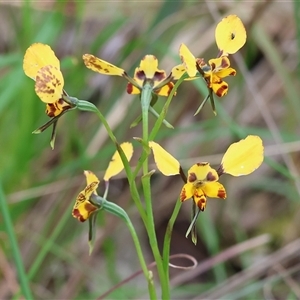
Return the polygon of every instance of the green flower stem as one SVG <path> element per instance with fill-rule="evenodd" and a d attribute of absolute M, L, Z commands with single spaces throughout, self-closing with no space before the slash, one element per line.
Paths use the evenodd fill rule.
<path fill-rule="evenodd" d="M 169 280 L 169 264 L 170 246 L 173 228 L 175 221 L 178 215 L 179 211 L 181 207 L 181 203 L 178 199 L 177 201 L 172 214 L 168 223 L 164 239 L 163 252 L 163 265 L 167 278 L 168 282 Z"/>
<path fill-rule="evenodd" d="M 28 276 L 25 271 L 20 251 L 18 245 L 14 230 L 13 224 L 11 218 L 9 210 L 1 184 L 0 185 L 0 206 L 5 227 L 6 232 L 11 246 L 10 250 L 12 254 L 16 267 L 17 274 L 22 292 L 25 299 L 34 299 L 31 293 L 31 290 L 29 285 Z"/>
<path fill-rule="evenodd" d="M 159 130 L 162 125 L 167 113 L 170 104 L 179 86 L 184 80 L 185 79 L 189 76 L 185 73 L 176 83 L 167 99 L 167 100 L 159 116 L 156 121 L 154 126 L 149 136 L 149 141 L 150 141 L 154 140 Z M 145 152 L 143 152 L 142 156 L 141 156 L 135 169 L 133 172 L 133 178 L 137 178 L 136 177 L 142 167 L 144 161 L 147 157 L 149 155 Z"/>
<path fill-rule="evenodd" d="M 157 299 L 156 292 L 154 286 L 152 275 L 152 272 L 149 271 L 147 267 L 139 241 L 139 240 L 133 225 L 129 217 L 125 211 L 120 207 L 114 203 L 104 200 L 102 204 L 102 207 L 104 210 L 109 212 L 124 220 L 131 234 L 136 250 L 140 263 L 141 267 L 143 271 L 144 275 L 148 282 L 148 287 L 150 298 L 151 299 Z"/>
<path fill-rule="evenodd" d="M 89 102 L 82 100 L 77 100 L 77 105 L 78 109 L 85 111 L 95 112 L 106 129 L 108 134 L 111 139 L 115 144 L 122 160 L 126 174 L 128 179 L 132 197 L 138 210 L 141 217 L 144 223 L 146 223 L 146 219 L 147 219 L 145 211 L 141 202 L 139 194 L 135 183 L 133 174 L 130 168 L 129 163 L 123 151 L 117 142 L 117 140 L 105 118 L 95 105 Z"/>
<path fill-rule="evenodd" d="M 150 182 L 151 178 L 151 173 L 149 173 L 148 159 L 149 151 L 143 146 L 143 154 L 145 154 L 145 158 L 142 165 L 143 167 L 143 172 L 142 183 L 145 201 L 146 207 L 147 220 L 146 227 L 151 248 L 155 259 L 160 280 L 161 287 L 162 291 L 162 299 L 170 299 L 169 284 L 163 266 L 162 258 L 158 246 L 157 239 L 155 229 L 155 225 L 154 221 L 152 204 L 151 193 L 151 186 Z M 148 116 L 150 103 L 152 96 L 152 87 L 151 83 L 146 82 L 142 90 L 141 95 L 142 116 L 143 138 L 143 144 L 148 145 Z"/>

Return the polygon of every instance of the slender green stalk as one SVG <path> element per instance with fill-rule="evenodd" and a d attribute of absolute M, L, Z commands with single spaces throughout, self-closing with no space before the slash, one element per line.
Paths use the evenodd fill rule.
<path fill-rule="evenodd" d="M 20 284 L 21 288 L 24 298 L 29 300 L 34 299 L 32 295 L 31 290 L 29 285 L 28 276 L 25 271 L 20 251 L 18 245 L 13 226 L 8 206 L 5 197 L 2 186 L 0 182 L 0 206 L 7 235 L 11 246 L 11 250 L 14 261 L 16 266 L 17 274 Z"/>
<path fill-rule="evenodd" d="M 108 201 L 104 201 L 102 205 L 103 209 L 123 219 L 125 222 L 131 234 L 136 250 L 140 263 L 141 267 L 143 271 L 144 275 L 148 282 L 148 287 L 150 298 L 151 299 L 157 299 L 156 293 L 153 282 L 151 274 L 148 269 L 143 254 L 138 237 L 135 230 L 133 225 L 129 217 L 125 211 L 120 207 L 114 203 Z"/>
<path fill-rule="evenodd" d="M 168 109 L 173 98 L 179 85 L 184 81 L 184 79 L 188 77 L 188 75 L 184 74 L 176 83 L 167 99 L 167 100 L 159 116 L 156 121 L 154 126 L 150 133 L 149 137 L 149 141 L 150 141 L 154 140 L 159 130 L 162 125 L 167 113 Z M 143 165 L 144 160 L 147 158 L 148 154 L 144 152 L 143 152 L 142 156 L 141 156 L 135 169 L 133 172 L 133 178 L 135 178 L 141 169 Z"/>
<path fill-rule="evenodd" d="M 147 220 L 146 227 L 151 248 L 155 259 L 160 280 L 161 287 L 162 291 L 162 299 L 170 299 L 169 284 L 166 275 L 163 268 L 162 259 L 158 246 L 155 229 L 155 224 L 153 214 L 152 202 L 151 193 L 151 186 L 150 182 L 151 178 L 151 174 L 149 173 L 148 158 L 148 151 L 144 148 L 143 153 L 145 153 L 145 159 L 143 163 L 143 171 L 142 184 L 146 207 Z M 151 100 L 152 88 L 151 84 L 146 83 L 143 88 L 141 95 L 142 113 L 143 140 L 144 144 L 148 145 L 148 117 L 150 102 Z"/>
<path fill-rule="evenodd" d="M 173 228 L 174 224 L 180 210 L 181 206 L 181 202 L 178 200 L 177 200 L 172 214 L 169 220 L 166 231 L 164 239 L 163 250 L 163 264 L 167 279 L 169 282 L 169 264 L 170 246 Z"/>

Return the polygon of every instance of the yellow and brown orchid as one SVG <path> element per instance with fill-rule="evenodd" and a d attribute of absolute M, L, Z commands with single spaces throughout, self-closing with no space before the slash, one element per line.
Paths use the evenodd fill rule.
<path fill-rule="evenodd" d="M 23 69 L 26 75 L 35 81 L 35 91 L 38 96 L 46 105 L 46 114 L 50 117 L 54 117 L 58 116 L 68 109 L 73 108 L 70 104 L 64 101 L 63 97 L 66 93 L 63 88 L 64 86 L 64 79 L 60 69 L 60 63 L 54 52 L 48 45 L 40 43 L 34 43 L 25 52 L 23 63 Z"/>
<path fill-rule="evenodd" d="M 87 68 L 88 68 L 95 72 L 106 75 L 119 76 L 124 77 L 128 81 L 127 90 L 128 94 L 140 94 L 146 81 L 151 84 L 153 92 L 158 95 L 167 97 L 170 93 L 174 85 L 172 81 L 174 79 L 172 73 L 167 76 L 166 71 L 158 69 L 158 62 L 157 58 L 153 55 L 145 55 L 141 61 L 139 66 L 135 70 L 133 78 L 128 75 L 126 71 L 90 54 L 83 54 L 83 60 Z"/>
<path fill-rule="evenodd" d="M 225 188 L 222 184 L 218 182 L 220 176 L 224 174 L 229 174 L 233 176 L 241 176 L 250 174 L 258 168 L 263 161 L 264 154 L 264 149 L 261 138 L 257 136 L 249 135 L 244 139 L 232 144 L 227 150 L 224 155 L 221 163 L 218 169 L 213 169 L 208 162 L 201 162 L 193 165 L 188 171 L 188 176 L 186 177 L 180 164 L 176 158 L 175 158 L 158 144 L 153 141 L 149 142 L 149 146 L 152 150 L 157 167 L 165 176 L 180 175 L 184 182 L 179 198 L 181 202 L 192 199 L 200 211 L 204 211 L 207 203 L 207 197 L 214 198 L 224 199 L 227 197 Z M 192 224 L 196 221 L 195 217 Z"/>
<path fill-rule="evenodd" d="M 87 184 L 85 188 L 79 194 L 76 199 L 72 212 L 73 217 L 78 219 L 81 222 L 83 222 L 90 218 L 92 214 L 100 209 L 101 205 L 97 201 L 97 189 L 100 181 L 94 173 L 90 171 L 84 171 L 84 175 L 86 176 L 86 180 Z M 104 180 L 106 184 L 106 190 L 104 194 L 105 199 L 108 191 L 108 183 L 110 179 L 120 173 L 124 168 L 121 158 L 117 150 L 113 156 L 104 175 Z M 120 146 L 129 162 L 133 154 L 133 147 L 131 143 L 125 142 L 120 145 Z"/>

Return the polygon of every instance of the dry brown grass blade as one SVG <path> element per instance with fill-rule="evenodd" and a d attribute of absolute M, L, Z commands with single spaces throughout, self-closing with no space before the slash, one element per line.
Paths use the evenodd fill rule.
<path fill-rule="evenodd" d="M 262 235 L 233 246 L 227 249 L 219 254 L 208 259 L 203 262 L 199 263 L 196 268 L 172 278 L 170 282 L 172 286 L 176 286 L 188 281 L 211 269 L 216 265 L 236 256 L 251 249 L 264 245 L 270 241 L 270 236 L 266 234 Z"/>
<path fill-rule="evenodd" d="M 220 285 L 213 288 L 213 290 L 204 293 L 200 295 L 198 299 L 217 299 L 237 289 L 250 280 L 256 279 L 266 273 L 271 268 L 275 265 L 279 263 L 284 263 L 289 260 L 291 260 L 299 255 L 300 247 L 300 239 L 297 239 L 284 247 L 266 257 L 246 270 L 236 274 L 220 284 Z"/>

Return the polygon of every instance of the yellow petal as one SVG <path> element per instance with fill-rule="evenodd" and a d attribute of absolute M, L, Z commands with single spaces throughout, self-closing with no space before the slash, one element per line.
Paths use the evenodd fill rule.
<path fill-rule="evenodd" d="M 152 149 L 156 165 L 160 172 L 166 176 L 176 175 L 180 173 L 180 163 L 169 153 L 158 144 L 152 141 L 149 142 L 149 147 Z"/>
<path fill-rule="evenodd" d="M 211 168 L 209 163 L 205 162 L 201 163 L 198 163 L 194 165 L 189 169 L 188 174 L 188 182 L 192 183 L 196 185 L 202 184 L 208 181 L 210 182 L 219 180 L 219 177 L 215 169 Z"/>
<path fill-rule="evenodd" d="M 82 191 L 78 196 L 77 198 L 74 206 L 72 212 L 73 217 L 78 219 L 81 222 L 83 222 L 87 220 L 94 211 L 98 209 L 98 207 L 93 204 L 88 200 L 87 199 L 84 193 L 84 191 Z"/>
<path fill-rule="evenodd" d="M 195 188 L 192 183 L 186 183 L 183 187 L 180 194 L 180 201 L 183 202 L 193 197 L 194 196 Z"/>
<path fill-rule="evenodd" d="M 88 186 L 89 185 L 94 182 L 98 182 L 99 185 L 100 181 L 96 175 L 92 172 L 88 170 L 86 170 L 85 169 L 84 174 L 86 177 L 86 181 Z"/>
<path fill-rule="evenodd" d="M 164 71 L 158 69 L 158 62 L 157 58 L 153 55 L 147 55 L 141 60 L 140 64 L 139 71 L 143 71 L 147 79 L 153 79 L 157 72 L 161 73 L 162 71 L 164 74 Z M 164 78 L 166 77 L 165 75 Z"/>
<path fill-rule="evenodd" d="M 87 68 L 91 69 L 92 71 L 97 72 L 101 74 L 108 75 L 123 76 L 125 72 L 124 70 L 113 65 L 90 54 L 84 54 L 83 56 L 83 60 Z"/>
<path fill-rule="evenodd" d="M 41 68 L 37 73 L 36 78 L 35 89 L 36 93 L 43 102 L 48 103 L 54 103 L 58 101 L 62 96 L 63 92 L 64 80 L 63 76 L 60 70 L 55 67 L 51 65 L 48 65 Z"/>
<path fill-rule="evenodd" d="M 23 65 L 23 69 L 26 75 L 34 80 L 35 80 L 37 73 L 41 68 L 45 66 L 50 65 L 58 69 L 59 71 L 60 67 L 60 63 L 58 59 L 52 49 L 48 45 L 39 43 L 35 43 L 30 46 L 26 51 L 24 56 Z"/>
<path fill-rule="evenodd" d="M 165 85 L 161 88 L 159 90 L 155 90 L 155 93 L 159 94 L 157 95 L 168 97 L 172 90 L 174 86 L 175 85 L 171 82 L 169 82 L 169 83 Z"/>
<path fill-rule="evenodd" d="M 186 69 L 184 65 L 183 64 L 179 64 L 181 65 L 178 65 L 172 68 L 171 75 L 172 73 L 172 79 L 175 80 L 179 80 L 184 73 L 186 72 Z"/>
<path fill-rule="evenodd" d="M 181 44 L 179 50 L 179 52 L 180 58 L 187 73 L 190 77 L 195 77 L 197 73 L 196 63 L 196 59 L 192 53 L 190 51 L 185 44 Z"/>
<path fill-rule="evenodd" d="M 118 151 L 116 151 L 113 156 L 106 171 L 104 176 L 104 180 L 107 181 L 112 177 L 120 173 L 124 168 L 123 163 L 119 154 Z M 125 156 L 129 162 L 133 154 L 133 147 L 131 143 L 127 142 L 123 143 L 120 146 L 124 152 Z"/>
<path fill-rule="evenodd" d="M 194 190 L 194 192 L 193 199 L 200 210 L 203 211 L 205 210 L 207 201 L 206 198 L 206 197 L 202 189 L 200 188 L 198 188 Z"/>
<path fill-rule="evenodd" d="M 222 97 L 226 95 L 228 91 L 228 84 L 221 79 L 214 75 L 213 76 L 212 82 L 210 82 L 209 87 L 211 87 L 216 95 L 219 97 Z"/>
<path fill-rule="evenodd" d="M 225 199 L 226 197 L 226 191 L 224 187 L 221 183 L 217 182 L 207 182 L 201 187 L 206 196 L 210 197 L 211 198 L 220 198 Z"/>
<path fill-rule="evenodd" d="M 223 51 L 223 54 L 232 54 L 236 52 L 245 44 L 246 40 L 246 31 L 244 26 L 241 20 L 235 15 L 229 15 L 220 22 L 217 26 L 215 32 L 215 37 L 217 45 L 219 50 Z"/>
<path fill-rule="evenodd" d="M 231 145 L 226 152 L 223 157 L 221 165 L 221 168 L 224 173 L 230 174 L 234 176 L 239 176 L 246 175 L 251 173 L 259 167 L 263 161 L 264 155 L 264 149 L 261 138 L 257 136 L 249 135 L 244 139 Z"/>
<path fill-rule="evenodd" d="M 62 99 L 61 99 L 54 103 L 47 103 L 46 106 L 46 114 L 51 118 L 59 115 L 64 111 L 71 108 L 71 106 Z"/>
<path fill-rule="evenodd" d="M 139 94 L 141 93 L 140 89 L 139 89 L 132 84 L 133 83 L 128 83 L 127 86 L 127 93 L 129 94 L 133 94 L 137 95 L 135 94 Z"/>

